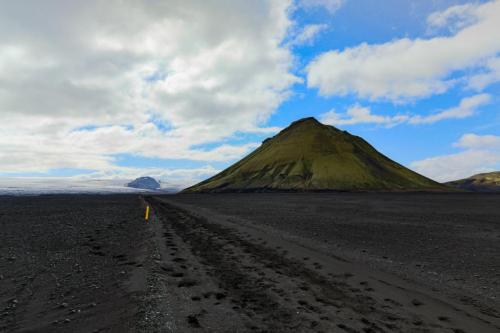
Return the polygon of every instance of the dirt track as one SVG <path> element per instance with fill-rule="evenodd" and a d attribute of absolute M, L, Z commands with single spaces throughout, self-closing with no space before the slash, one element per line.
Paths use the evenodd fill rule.
<path fill-rule="evenodd" d="M 314 250 L 298 246 L 257 229 L 245 227 L 218 216 L 203 217 L 156 198 L 148 199 L 154 210 L 156 230 L 164 235 L 166 247 L 159 245 L 158 276 L 157 283 L 177 301 L 165 300 L 169 304 L 191 304 L 179 310 L 171 309 L 176 314 L 169 318 L 162 317 L 161 313 L 153 320 L 158 326 L 171 327 L 172 331 L 200 330 L 217 332 L 253 331 L 264 332 L 428 332 L 436 331 L 455 332 L 494 332 L 498 330 L 497 323 L 489 322 L 489 318 L 471 308 L 464 307 L 412 286 L 391 276 L 373 272 L 366 268 L 324 255 Z M 162 307 L 161 297 L 159 299 L 156 309 Z"/>
<path fill-rule="evenodd" d="M 486 313 L 500 317 L 500 226 L 500 195 L 470 193 L 255 193 L 251 194 L 179 195 L 166 197 L 178 204 L 188 204 L 193 211 L 207 210 L 231 217 L 239 224 L 253 225 L 281 235 L 293 241 L 300 240 L 331 255 L 340 256 L 354 262 L 362 262 L 378 270 L 382 269 L 390 273 L 425 285 L 430 289 L 439 289 L 464 304 L 473 303 Z"/>

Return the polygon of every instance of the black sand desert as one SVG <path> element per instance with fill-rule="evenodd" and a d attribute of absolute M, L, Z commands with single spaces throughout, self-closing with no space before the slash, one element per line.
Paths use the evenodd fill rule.
<path fill-rule="evenodd" d="M 0 197 L 0 332 L 425 332 L 498 332 L 500 328 L 500 196 L 495 194 L 443 193 L 350 193 L 177 195 L 153 196 L 125 195 L 61 195 L 30 197 Z M 152 207 L 149 223 L 143 217 L 146 203 Z"/>

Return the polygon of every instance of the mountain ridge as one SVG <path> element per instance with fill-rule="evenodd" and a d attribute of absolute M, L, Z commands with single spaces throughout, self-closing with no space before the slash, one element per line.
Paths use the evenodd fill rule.
<path fill-rule="evenodd" d="M 477 192 L 500 192 L 500 171 L 491 172 L 476 174 L 467 178 L 462 179 L 448 182 L 444 184 L 452 187 L 463 190 Z"/>

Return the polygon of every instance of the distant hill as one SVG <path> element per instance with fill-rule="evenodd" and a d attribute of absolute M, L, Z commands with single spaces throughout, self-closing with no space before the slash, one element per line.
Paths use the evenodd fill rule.
<path fill-rule="evenodd" d="M 183 192 L 270 191 L 366 190 L 423 190 L 444 189 L 445 186 L 412 171 L 382 155 L 363 139 L 331 126 L 322 124 L 313 118 L 305 118 L 295 122 L 275 136 L 265 140 L 259 148 L 235 164 L 211 178 L 184 190 Z"/>
<path fill-rule="evenodd" d="M 156 190 L 160 189 L 161 186 L 160 183 L 153 178 L 151 177 L 140 177 L 127 184 L 127 187 L 135 188 L 139 189 Z"/>
<path fill-rule="evenodd" d="M 477 192 L 500 192 L 500 171 L 496 171 L 498 172 L 483 173 L 471 176 L 471 177 L 446 183 L 448 185 L 459 189 Z"/>

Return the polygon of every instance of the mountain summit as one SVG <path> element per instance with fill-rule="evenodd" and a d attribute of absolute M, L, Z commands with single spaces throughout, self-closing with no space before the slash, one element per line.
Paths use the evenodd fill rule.
<path fill-rule="evenodd" d="M 128 187 L 142 189 L 152 190 L 156 190 L 160 189 L 161 185 L 158 181 L 151 177 L 140 177 L 125 185 Z"/>
<path fill-rule="evenodd" d="M 184 192 L 229 192 L 258 191 L 309 191 L 332 190 L 409 190 L 440 189 L 442 185 L 414 172 L 391 160 L 380 153 L 363 139 L 331 126 L 322 124 L 314 118 L 305 118 L 294 122 L 275 136 L 265 140 L 259 148 L 235 164 L 218 174 L 198 184 L 184 190 Z"/>

